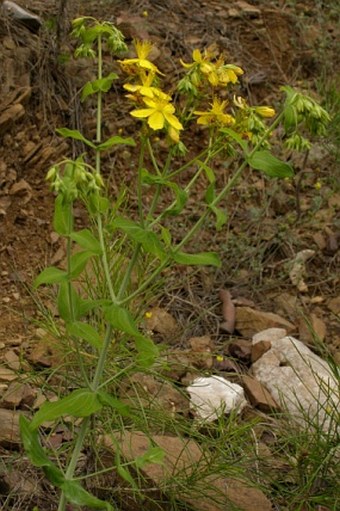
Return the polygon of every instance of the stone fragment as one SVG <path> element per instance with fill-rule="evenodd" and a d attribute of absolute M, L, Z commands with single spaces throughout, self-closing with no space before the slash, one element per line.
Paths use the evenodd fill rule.
<path fill-rule="evenodd" d="M 245 15 L 251 17 L 258 17 L 261 15 L 261 11 L 258 7 L 254 6 L 243 0 L 239 0 L 234 3 L 235 7 L 241 11 L 242 15 Z"/>
<path fill-rule="evenodd" d="M 19 422 L 20 412 L 4 409 L 0 408 L 0 446 L 7 448 L 19 445 L 21 441 L 20 438 Z"/>
<path fill-rule="evenodd" d="M 62 362 L 62 355 L 57 343 L 50 335 L 45 336 L 47 337 L 42 338 L 35 342 L 30 352 L 27 357 L 29 362 L 36 367 L 50 367 L 55 366 Z"/>
<path fill-rule="evenodd" d="M 190 395 L 190 406 L 198 418 L 208 422 L 212 422 L 225 413 L 229 413 L 234 410 L 241 411 L 246 404 L 243 388 L 239 385 L 231 382 L 220 376 L 212 376 L 210 377 L 200 377 L 195 379 L 192 384 L 187 389 Z"/>
<path fill-rule="evenodd" d="M 13 350 L 9 350 L 5 352 L 4 357 L 4 361 L 8 367 L 14 371 L 16 371 L 20 370 L 20 359 L 18 355 Z"/>
<path fill-rule="evenodd" d="M 32 388 L 29 384 L 25 384 L 15 381 L 11 383 L 1 399 L 1 405 L 5 408 L 13 409 L 17 408 L 21 405 L 25 405 L 31 407 L 33 404 L 37 394 L 36 390 Z"/>
<path fill-rule="evenodd" d="M 289 334 L 296 330 L 295 326 L 291 323 L 280 316 L 276 314 L 268 312 L 264 312 L 248 307 L 236 307 L 236 329 L 245 337 L 253 338 L 251 337 L 260 331 L 275 327 L 286 329 Z"/>
<path fill-rule="evenodd" d="M 265 413 L 275 410 L 279 409 L 278 405 L 272 397 L 269 391 L 258 381 L 254 378 L 248 375 L 242 375 L 242 382 L 247 396 L 251 404 L 256 408 Z"/>
<path fill-rule="evenodd" d="M 176 350 L 173 350 L 165 356 L 166 366 L 161 368 L 160 371 L 168 377 L 174 380 L 178 380 L 188 372 L 188 371 L 197 369 L 204 370 L 208 370 L 212 368 L 213 364 L 213 354 L 209 351 Z"/>
<path fill-rule="evenodd" d="M 338 315 L 340 315 L 340 295 L 336 297 L 329 300 L 328 305 L 329 310 L 335 314 Z"/>
<path fill-rule="evenodd" d="M 268 342 L 275 341 L 273 340 L 278 340 L 287 336 L 287 331 L 283 328 L 270 328 L 259 332 L 252 337 L 252 342 L 253 346 L 261 341 Z"/>
<path fill-rule="evenodd" d="M 148 311 L 145 316 L 145 324 L 147 329 L 160 334 L 164 336 L 167 340 L 176 342 L 179 329 L 179 326 L 173 316 L 164 309 L 159 307 L 154 307 Z"/>
<path fill-rule="evenodd" d="M 188 343 L 191 347 L 192 351 L 197 352 L 212 352 L 214 349 L 214 344 L 210 336 L 202 336 L 200 337 L 193 337 L 188 340 Z"/>
<path fill-rule="evenodd" d="M 17 374 L 12 370 L 5 367 L 1 367 L 0 365 L 0 382 L 9 382 L 14 380 L 17 379 Z"/>
<path fill-rule="evenodd" d="M 306 261 L 315 255 L 315 251 L 310 249 L 306 249 L 297 253 L 295 257 L 291 262 L 291 268 L 289 272 L 289 276 L 291 281 L 293 285 L 297 287 L 298 291 L 303 292 L 307 292 L 308 288 L 304 280 L 304 277 L 306 273 L 306 269 L 305 265 Z"/>
<path fill-rule="evenodd" d="M 271 348 L 271 342 L 267 340 L 262 340 L 258 342 L 254 344 L 253 344 L 251 352 L 251 361 L 252 363 L 256 362 L 259 358 Z"/>
<path fill-rule="evenodd" d="M 235 508 L 241 511 L 270 511 L 272 507 L 270 502 L 261 491 L 250 487 L 246 483 L 230 478 L 224 478 L 216 474 L 206 475 L 209 454 L 203 452 L 199 445 L 193 440 L 162 435 L 155 435 L 151 438 L 140 432 L 130 432 L 127 430 L 114 434 L 115 440 L 109 435 L 105 435 L 102 440 L 103 445 L 113 453 L 113 459 L 119 444 L 121 456 L 127 462 L 133 464 L 138 456 L 142 456 L 147 452 L 151 445 L 160 447 L 163 451 L 164 457 L 161 464 L 151 463 L 145 464 L 140 471 L 144 477 L 143 487 L 147 489 L 147 495 L 166 494 L 169 487 L 179 500 L 191 505 L 195 511 L 224 511 Z M 184 479 L 191 480 L 190 490 L 185 490 L 186 485 L 176 484 L 176 482 Z M 201 478 L 196 478 L 199 473 L 203 474 Z M 154 490 L 154 494 L 149 493 Z"/>
<path fill-rule="evenodd" d="M 320 318 L 313 313 L 311 313 L 309 318 L 300 318 L 299 325 L 299 339 L 306 344 L 314 345 L 316 340 L 316 342 L 323 342 L 326 336 L 327 328 L 325 322 Z"/>
<path fill-rule="evenodd" d="M 275 309 L 277 313 L 287 317 L 290 321 L 295 322 L 298 316 L 300 307 L 298 297 L 288 293 L 284 292 L 274 297 Z"/>
<path fill-rule="evenodd" d="M 251 341 L 250 341 L 243 339 L 237 339 L 229 344 L 228 349 L 229 354 L 233 357 L 245 363 L 246 363 L 250 362 L 251 358 L 251 354 L 252 346 Z"/>
<path fill-rule="evenodd" d="M 29 497 L 33 495 L 37 495 L 37 492 L 42 489 L 39 485 L 37 478 L 30 478 L 28 474 L 23 471 L 13 470 L 9 470 L 0 477 L 0 485 L 2 490 L 1 494 L 13 494 L 22 498 Z"/>
<path fill-rule="evenodd" d="M 25 110 L 22 104 L 18 103 L 18 104 L 13 105 L 6 109 L 0 116 L 0 134 L 1 134 L 8 130 L 11 126 L 14 123 L 21 119 L 25 114 Z"/>
<path fill-rule="evenodd" d="M 340 402 L 338 383 L 329 365 L 300 341 L 290 336 L 271 341 L 271 348 L 252 364 L 252 372 L 258 381 L 268 389 L 274 399 L 282 408 L 287 410 L 291 417 L 300 425 L 307 426 L 318 421 L 318 427 L 328 432 L 329 428 L 336 430 L 339 426 L 335 419 Z"/>

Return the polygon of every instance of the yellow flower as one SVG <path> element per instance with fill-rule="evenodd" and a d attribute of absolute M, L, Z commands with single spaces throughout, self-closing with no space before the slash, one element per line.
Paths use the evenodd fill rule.
<path fill-rule="evenodd" d="M 146 97 L 142 99 L 148 108 L 133 110 L 130 114 L 137 118 L 147 118 L 148 125 L 154 130 L 160 130 L 166 125 L 168 125 L 176 130 L 182 130 L 183 126 L 174 114 L 175 108 L 169 101 L 169 99 L 161 96 L 155 96 L 151 98 Z"/>
<path fill-rule="evenodd" d="M 137 56 L 136 58 L 129 59 L 125 59 L 121 61 L 117 61 L 123 66 L 136 66 L 139 68 L 146 69 L 151 72 L 156 73 L 162 74 L 154 64 L 147 59 L 152 49 L 152 43 L 148 41 L 139 41 L 135 40 L 134 43 Z"/>
<path fill-rule="evenodd" d="M 276 114 L 275 110 L 271 107 L 265 106 L 258 106 L 256 107 L 255 108 L 255 112 L 262 117 L 266 118 L 270 118 L 274 116 Z"/>
<path fill-rule="evenodd" d="M 229 101 L 221 101 L 217 98 L 214 98 L 210 110 L 205 112 L 203 111 L 194 111 L 194 114 L 199 116 L 197 122 L 199 124 L 204 125 L 219 124 L 226 125 L 230 125 L 234 124 L 235 120 L 232 116 L 224 112 L 225 109 Z"/>
<path fill-rule="evenodd" d="M 145 313 L 145 318 L 148 319 L 150 319 L 152 316 L 152 312 L 148 311 Z"/>
<path fill-rule="evenodd" d="M 154 87 L 151 85 L 155 77 L 154 73 L 145 74 L 147 73 L 142 73 L 140 77 L 142 81 L 142 84 L 127 84 L 123 85 L 124 89 L 130 92 L 139 94 L 147 97 L 152 98 L 156 96 L 169 100 L 172 98 L 156 87 Z M 132 99 L 137 100 L 139 96 L 131 95 L 127 96 Z"/>
<path fill-rule="evenodd" d="M 190 69 L 195 67 L 199 69 L 200 72 L 207 76 L 208 81 L 214 86 L 218 85 L 218 81 L 219 82 L 215 66 L 209 59 L 214 55 L 208 50 L 205 50 L 203 55 L 199 49 L 195 49 L 192 54 L 193 62 L 189 64 L 185 63 L 181 60 L 180 60 L 183 67 Z"/>
<path fill-rule="evenodd" d="M 226 85 L 230 82 L 234 84 L 238 82 L 238 76 L 242 75 L 244 72 L 241 68 L 235 65 L 229 64 L 226 65 L 222 64 L 217 67 L 217 72 L 218 80 L 221 85 Z"/>

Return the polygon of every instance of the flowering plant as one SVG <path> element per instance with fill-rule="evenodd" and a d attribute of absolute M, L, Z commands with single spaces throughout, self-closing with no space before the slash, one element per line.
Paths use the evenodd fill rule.
<path fill-rule="evenodd" d="M 129 420 L 133 425 L 136 414 L 112 391 L 112 384 L 128 371 L 139 371 L 152 366 L 159 355 L 159 349 L 141 327 L 141 319 L 145 313 L 148 289 L 152 287 L 165 269 L 174 264 L 220 266 L 219 254 L 209 251 L 194 253 L 188 249 L 189 243 L 202 227 L 210 215 L 214 215 L 217 229 L 222 229 L 227 217 L 220 203 L 231 191 L 247 166 L 264 173 L 272 179 L 293 176 L 292 166 L 270 153 L 275 128 L 282 122 L 288 146 L 302 149 L 310 142 L 300 134 L 301 128 L 316 134 L 323 132 L 329 116 L 315 101 L 289 88 L 284 88 L 287 98 L 283 109 L 278 113 L 269 105 L 252 106 L 233 89 L 244 72 L 238 65 L 230 64 L 213 48 L 193 51 L 191 63 L 181 62 L 185 73 L 174 90 L 165 92 L 160 85 L 164 75 L 150 59 L 152 43 L 135 40 L 135 57 L 116 60 L 127 78 L 123 86 L 128 100 L 134 105 L 129 114 L 141 124 L 139 143 L 140 149 L 136 179 L 137 212 L 126 215 L 123 190 L 114 198 L 108 194 L 102 171 L 102 154 L 114 146 L 137 146 L 134 139 L 114 135 L 102 141 L 102 101 L 119 75 L 113 72 L 103 77 L 103 51 L 109 51 L 115 56 L 127 50 L 122 35 L 112 24 L 85 17 L 73 21 L 73 34 L 80 42 L 75 55 L 94 59 L 97 64 L 97 78 L 84 85 L 81 94 L 83 102 L 90 97 L 96 98 L 97 108 L 96 138 L 92 141 L 78 131 L 63 127 L 57 131 L 61 136 L 80 141 L 88 147 L 88 153 L 56 164 L 48 171 L 47 179 L 56 195 L 53 225 L 56 232 L 67 240 L 67 268 L 50 267 L 43 269 L 34 284 L 57 286 L 57 304 L 60 322 L 56 328 L 62 338 L 67 340 L 79 368 L 78 387 L 56 401 L 44 403 L 29 422 L 25 416 L 21 416 L 21 433 L 26 452 L 34 465 L 43 469 L 47 477 L 61 492 L 58 511 L 65 511 L 67 502 L 96 509 L 113 509 L 111 504 L 91 495 L 74 475 L 85 440 L 104 407 L 110 409 L 118 422 Z M 56 464 L 39 442 L 39 427 L 46 421 L 60 421 L 65 415 L 80 419 L 81 423 L 65 469 L 60 458 Z M 175 242 L 170 218 L 175 218 L 184 211 L 191 191 L 202 175 L 208 182 L 200 216 L 189 227 L 181 239 Z M 186 155 L 185 136 L 197 129 L 206 130 L 206 148 L 183 164 L 176 157 Z M 227 182 L 221 185 L 213 167 L 214 161 L 219 155 L 232 150 L 235 162 Z M 89 227 L 79 230 L 75 229 L 74 208 L 77 200 L 86 207 Z M 139 469 L 145 463 L 162 462 L 162 450 L 151 446 L 149 451 L 134 462 Z M 165 133 L 168 149 L 164 162 L 153 145 L 155 132 L 160 135 Z M 120 476 L 135 488 L 136 483 L 117 453 L 116 468 Z M 79 279 L 92 269 L 97 284 L 84 291 L 79 285 Z M 105 372 L 109 356 L 122 360 L 115 374 Z M 190 166 L 195 172 L 183 188 L 177 178 Z M 170 201 L 168 192 L 161 201 L 163 190 L 172 192 Z M 134 271 L 141 268 L 136 282 Z"/>

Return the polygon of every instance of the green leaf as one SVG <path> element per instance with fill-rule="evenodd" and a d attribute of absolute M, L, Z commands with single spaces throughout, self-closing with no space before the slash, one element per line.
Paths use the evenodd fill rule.
<path fill-rule="evenodd" d="M 99 391 L 98 393 L 98 397 L 100 401 L 104 406 L 108 406 L 113 409 L 117 411 L 121 416 L 126 417 L 131 417 L 132 413 L 129 406 L 113 396 L 112 395 L 108 393 L 103 391 Z"/>
<path fill-rule="evenodd" d="M 80 318 L 81 312 L 81 299 L 71 283 L 67 281 L 60 283 L 58 292 L 57 301 L 58 311 L 61 318 L 66 322 L 71 322 Z M 71 295 L 71 301 L 70 298 L 70 293 Z"/>
<path fill-rule="evenodd" d="M 48 267 L 43 270 L 35 280 L 34 283 L 34 287 L 37 287 L 43 284 L 49 284 L 60 283 L 67 280 L 67 273 L 64 271 L 58 268 L 54 267 Z"/>
<path fill-rule="evenodd" d="M 112 228 L 117 228 L 123 230 L 129 238 L 142 245 L 145 252 L 150 253 L 156 256 L 162 261 L 166 255 L 164 251 L 161 243 L 157 236 L 154 232 L 144 229 L 136 223 L 131 220 L 121 217 L 117 217 L 111 224 Z"/>
<path fill-rule="evenodd" d="M 212 202 L 213 202 L 216 197 L 215 188 L 215 182 L 212 182 L 208 187 L 205 194 L 205 200 L 209 206 Z"/>
<path fill-rule="evenodd" d="M 229 136 L 238 143 L 244 152 L 245 153 L 249 152 L 248 151 L 248 146 L 247 142 L 243 139 L 242 139 L 241 135 L 237 133 L 233 130 L 229 128 L 223 128 L 219 130 L 221 132 L 228 135 Z"/>
<path fill-rule="evenodd" d="M 205 173 L 210 184 L 215 183 L 216 179 L 213 169 L 203 162 L 199 160 L 198 159 L 197 163 L 200 167 L 204 169 Z"/>
<path fill-rule="evenodd" d="M 159 350 L 153 342 L 152 340 L 142 335 L 138 329 L 136 324 L 130 312 L 123 308 L 113 304 L 106 310 L 105 317 L 108 322 L 116 329 L 134 337 L 136 348 L 139 353 L 138 354 L 137 360 L 140 365 L 147 367 L 153 364 L 155 358 L 159 356 Z"/>
<path fill-rule="evenodd" d="M 66 128 L 60 128 L 56 130 L 59 134 L 66 138 L 70 138 L 81 141 L 88 146 L 94 149 L 96 148 L 95 144 L 89 140 L 84 137 L 78 130 L 73 130 Z"/>
<path fill-rule="evenodd" d="M 135 458 L 134 462 L 139 469 L 143 468 L 146 464 L 151 464 L 149 463 L 158 464 L 162 464 L 164 460 L 165 454 L 165 452 L 161 447 L 157 446 L 149 446 L 148 450 L 142 455 L 138 456 Z"/>
<path fill-rule="evenodd" d="M 292 177 L 294 174 L 293 168 L 289 164 L 284 162 L 273 156 L 270 152 L 266 150 L 261 150 L 263 151 L 258 151 L 247 157 L 247 161 L 250 166 L 255 169 L 264 172 L 267 176 L 272 177 L 284 178 L 288 177 Z"/>
<path fill-rule="evenodd" d="M 73 279 L 79 276 L 80 274 L 84 269 L 88 261 L 93 255 L 94 254 L 90 251 L 81 251 L 83 252 L 78 252 L 72 255 L 70 259 L 70 272 L 69 277 Z"/>
<path fill-rule="evenodd" d="M 114 328 L 120 331 L 128 334 L 134 337 L 138 337 L 142 336 L 130 312 L 126 309 L 117 305 L 113 304 L 109 307 L 108 307 L 105 313 L 105 317 Z"/>
<path fill-rule="evenodd" d="M 188 197 L 188 195 L 186 191 L 179 187 L 176 183 L 170 181 L 166 181 L 165 185 L 170 188 L 174 191 L 176 203 L 173 207 L 170 207 L 165 210 L 164 214 L 176 215 L 180 214 L 184 207 L 187 201 Z"/>
<path fill-rule="evenodd" d="M 20 433 L 24 448 L 32 464 L 36 467 L 44 467 L 49 465 L 52 463 L 49 459 L 41 445 L 39 441 L 38 435 L 38 431 L 31 428 L 31 425 L 29 421 L 24 415 L 20 415 L 19 420 Z"/>
<path fill-rule="evenodd" d="M 69 415 L 75 417 L 88 417 L 102 408 L 102 404 L 99 399 L 97 393 L 86 389 L 77 389 L 69 394 L 69 395 L 55 402 L 45 402 L 34 416 L 31 422 L 31 428 L 38 428 L 44 421 L 52 421 L 65 415 Z"/>
<path fill-rule="evenodd" d="M 76 322 L 68 323 L 66 327 L 69 334 L 82 339 L 86 340 L 89 344 L 97 349 L 101 349 L 103 342 L 101 337 L 95 328 L 90 325 L 86 323 L 83 323 L 79 321 L 74 321 Z"/>
<path fill-rule="evenodd" d="M 132 477 L 129 471 L 118 462 L 117 463 L 117 458 L 116 461 L 116 470 L 120 477 L 130 484 L 133 489 L 137 491 L 139 490 L 138 486 Z"/>
<path fill-rule="evenodd" d="M 72 230 L 73 223 L 72 204 L 71 202 L 64 202 L 62 194 L 56 197 L 54 211 L 53 224 L 54 230 L 60 235 L 64 236 L 68 236 Z"/>
<path fill-rule="evenodd" d="M 215 226 L 217 231 L 220 231 L 225 224 L 226 224 L 228 217 L 227 213 L 223 210 L 220 208 L 216 206 L 209 206 L 211 210 L 214 214 L 216 218 L 216 221 Z"/>
<path fill-rule="evenodd" d="M 134 140 L 131 137 L 125 138 L 118 136 L 113 136 L 109 138 L 109 139 L 102 143 L 97 146 L 97 150 L 102 151 L 111 147 L 115 145 L 124 145 L 135 146 L 136 144 Z"/>
<path fill-rule="evenodd" d="M 65 478 L 60 487 L 64 494 L 67 500 L 71 503 L 78 506 L 86 506 L 91 509 L 98 509 L 102 510 L 113 511 L 114 508 L 107 502 L 103 501 L 92 495 L 82 487 L 78 481 L 72 480 L 67 480 Z"/>
<path fill-rule="evenodd" d="M 221 267 L 221 262 L 217 254 L 212 252 L 204 252 L 196 254 L 192 254 L 181 252 L 176 252 L 171 255 L 175 262 L 186 265 L 209 265 L 217 267 Z"/>
<path fill-rule="evenodd" d="M 100 91 L 105 93 L 109 91 L 111 87 L 114 80 L 118 78 L 118 75 L 115 73 L 110 73 L 108 76 L 92 81 L 86 83 L 82 90 L 81 99 L 83 101 L 90 95 L 97 93 Z"/>
<path fill-rule="evenodd" d="M 151 367 L 159 356 L 159 350 L 152 340 L 143 336 L 135 337 L 135 344 L 138 352 L 137 359 L 137 364 L 144 368 Z"/>
<path fill-rule="evenodd" d="M 83 230 L 71 233 L 70 235 L 71 239 L 80 245 L 84 249 L 93 253 L 94 254 L 101 255 L 102 252 L 100 242 L 93 234 L 89 229 L 83 229 Z"/>
<path fill-rule="evenodd" d="M 41 445 L 38 436 L 38 430 L 32 428 L 30 423 L 25 416 L 21 415 L 19 419 L 20 435 L 26 452 L 31 462 L 36 467 L 44 468 L 43 469 L 48 479 L 55 485 L 60 486 L 64 480 L 64 476 L 58 467 L 56 467 L 48 457 Z"/>

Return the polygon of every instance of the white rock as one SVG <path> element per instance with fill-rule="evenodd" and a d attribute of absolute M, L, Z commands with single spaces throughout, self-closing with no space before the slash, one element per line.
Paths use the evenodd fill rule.
<path fill-rule="evenodd" d="M 252 341 L 253 345 L 256 344 L 261 341 L 272 341 L 284 338 L 287 334 L 287 331 L 283 328 L 270 328 L 265 330 L 264 330 L 256 334 L 252 337 Z"/>
<path fill-rule="evenodd" d="M 325 431 L 335 431 L 339 426 L 339 422 L 335 419 L 340 404 L 339 383 L 332 372 L 330 366 L 300 341 L 289 336 L 278 339 L 272 338 L 271 343 L 271 348 L 260 357 L 252 366 L 252 371 L 254 375 L 270 392 L 275 401 L 285 408 L 296 421 L 302 425 L 314 423 Z M 253 341 L 254 345 L 259 339 L 259 335 Z"/>
<path fill-rule="evenodd" d="M 224 413 L 229 413 L 237 408 L 238 413 L 245 407 L 246 401 L 243 389 L 240 385 L 232 383 L 220 376 L 212 376 L 210 377 L 204 377 L 196 378 L 192 384 L 187 389 L 191 397 L 190 406 L 196 413 L 198 417 L 208 422 L 212 422 Z"/>

